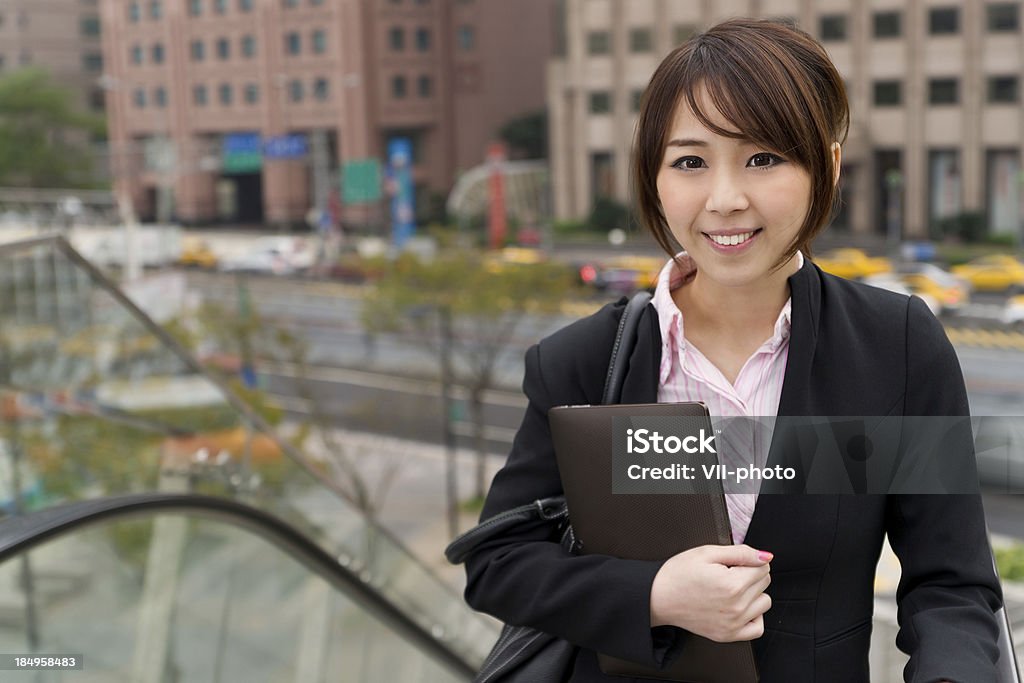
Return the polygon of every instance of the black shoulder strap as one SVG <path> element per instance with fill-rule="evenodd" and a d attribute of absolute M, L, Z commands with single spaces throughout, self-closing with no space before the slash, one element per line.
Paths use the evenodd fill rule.
<path fill-rule="evenodd" d="M 623 381 L 628 367 L 628 359 L 635 344 L 638 323 L 641 313 L 651 299 L 651 294 L 646 291 L 640 291 L 633 295 L 627 304 L 620 320 L 607 372 L 602 399 L 602 404 L 614 404 L 620 402 Z"/>

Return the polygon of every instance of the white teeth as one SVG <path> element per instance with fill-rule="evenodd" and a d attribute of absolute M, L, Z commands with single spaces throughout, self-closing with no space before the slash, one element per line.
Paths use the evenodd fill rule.
<path fill-rule="evenodd" d="M 713 235 L 708 236 L 716 243 L 723 246 L 734 246 L 742 243 L 748 240 L 754 235 L 754 231 L 729 236 Z"/>

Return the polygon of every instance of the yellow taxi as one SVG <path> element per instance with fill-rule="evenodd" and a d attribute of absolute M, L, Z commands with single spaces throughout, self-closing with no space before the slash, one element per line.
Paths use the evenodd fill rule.
<path fill-rule="evenodd" d="M 859 279 L 892 271 L 892 265 L 889 259 L 884 257 L 870 257 L 863 250 L 855 248 L 838 248 L 814 259 L 814 262 L 824 271 L 842 278 L 851 279 Z"/>
<path fill-rule="evenodd" d="M 546 255 L 544 251 L 538 249 L 518 247 L 506 247 L 499 250 L 488 252 L 484 257 L 485 266 L 491 272 L 498 272 L 505 268 L 512 266 L 538 264 L 546 261 Z"/>
<path fill-rule="evenodd" d="M 207 269 L 212 269 L 216 267 L 218 263 L 217 257 L 210 248 L 206 241 L 199 239 L 187 239 L 183 242 L 181 254 L 178 259 L 178 265 L 185 267 L 195 267 Z"/>
<path fill-rule="evenodd" d="M 1006 254 L 994 254 L 977 258 L 963 265 L 955 266 L 952 270 L 953 274 L 964 279 L 975 289 L 981 291 L 987 291 L 1024 290 L 1024 264 L 1014 257 Z"/>
<path fill-rule="evenodd" d="M 928 263 L 905 263 L 898 266 L 897 272 L 911 292 L 922 297 L 928 296 L 934 299 L 942 312 L 949 312 L 957 310 L 968 302 L 970 294 L 970 285 L 964 280 L 935 265 Z"/>

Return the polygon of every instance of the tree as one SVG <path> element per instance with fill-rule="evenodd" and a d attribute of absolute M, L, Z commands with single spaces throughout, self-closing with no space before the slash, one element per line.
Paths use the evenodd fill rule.
<path fill-rule="evenodd" d="M 537 159 L 546 159 L 548 155 L 548 128 L 546 111 L 540 111 L 521 116 L 509 121 L 500 129 L 499 134 L 501 138 L 509 147 L 513 158 Z"/>
<path fill-rule="evenodd" d="M 37 68 L 28 68 L 15 71 L 0 78 L 0 184 L 9 186 L 44 187 L 85 187 L 93 184 L 93 158 L 87 147 L 88 137 L 103 134 L 104 124 L 102 117 L 75 110 L 70 91 L 56 84 L 45 71 Z"/>
<path fill-rule="evenodd" d="M 474 497 L 483 498 L 486 487 L 486 456 L 483 409 L 485 392 L 493 387 L 497 363 L 519 324 L 527 315 L 557 310 L 571 288 L 570 272 L 565 266 L 550 263 L 510 264 L 482 257 L 479 252 L 459 251 L 444 254 L 428 263 L 407 255 L 400 257 L 378 282 L 374 291 L 367 297 L 364 309 L 364 324 L 371 330 L 415 330 L 439 360 L 442 384 L 460 383 L 466 387 L 469 396 L 468 405 L 477 459 Z M 454 461 L 449 448 L 448 481 L 448 507 L 450 532 L 457 526 L 457 499 L 454 483 Z"/>

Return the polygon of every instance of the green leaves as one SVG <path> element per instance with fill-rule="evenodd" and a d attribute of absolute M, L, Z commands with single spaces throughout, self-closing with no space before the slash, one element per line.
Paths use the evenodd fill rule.
<path fill-rule="evenodd" d="M 11 186 L 54 187 L 90 186 L 93 160 L 87 148 L 88 137 L 101 134 L 104 128 L 103 118 L 76 110 L 72 92 L 56 84 L 45 71 L 37 68 L 27 68 L 12 72 L 0 78 L 0 184 Z"/>

